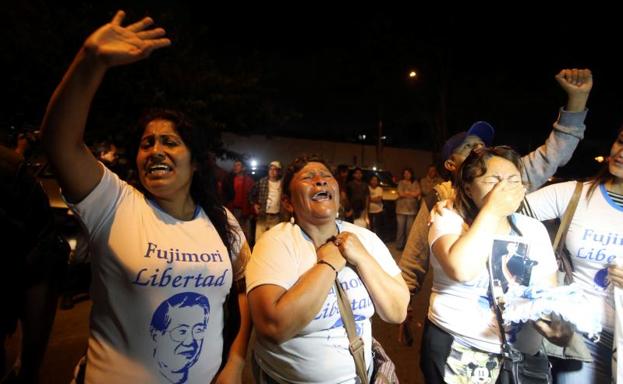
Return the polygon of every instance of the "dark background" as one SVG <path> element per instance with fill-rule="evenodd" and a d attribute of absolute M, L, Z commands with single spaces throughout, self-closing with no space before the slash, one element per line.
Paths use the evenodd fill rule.
<path fill-rule="evenodd" d="M 110 71 L 94 102 L 87 139 L 115 138 L 122 141 L 144 108 L 151 106 L 182 107 L 207 127 L 244 134 L 259 134 L 358 142 L 359 135 L 366 134 L 368 144 L 376 143 L 378 121 L 382 119 L 387 145 L 436 151 L 450 134 L 467 129 L 475 120 L 488 120 L 496 129 L 496 144 L 512 144 L 523 154 L 541 144 L 549 133 L 558 109 L 567 99 L 553 77 L 562 68 L 587 67 L 593 70 L 595 84 L 589 102 L 588 130 L 571 163 L 559 173 L 564 176 L 586 176 L 594 172 L 597 165 L 593 158 L 606 153 L 622 118 L 623 80 L 619 75 L 621 30 L 618 13 L 611 9 L 551 4 L 548 11 L 543 5 L 505 4 L 504 8 L 462 9 L 448 3 L 433 9 L 395 5 L 393 9 L 363 8 L 355 4 L 338 9 L 334 3 L 304 3 L 266 8 L 238 3 L 226 8 L 188 2 L 156 1 L 55 3 L 31 0 L 2 2 L 2 44 L 4 106 L 0 114 L 0 129 L 4 135 L 38 127 L 48 99 L 85 37 L 112 17 L 117 8 L 126 9 L 129 23 L 149 14 L 173 39 L 173 46 L 154 53 L 149 60 Z M 419 76 L 411 81 L 406 74 L 414 68 Z"/>

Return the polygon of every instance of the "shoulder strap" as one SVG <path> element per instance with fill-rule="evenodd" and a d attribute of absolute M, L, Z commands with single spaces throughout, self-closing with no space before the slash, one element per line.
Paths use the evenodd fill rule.
<path fill-rule="evenodd" d="M 490 257 L 487 261 L 487 269 L 489 277 L 489 287 L 488 292 L 495 315 L 499 330 L 503 356 L 507 359 L 512 361 L 513 357 L 512 349 L 507 340 L 503 323 L 502 308 L 504 304 L 500 300 L 502 287 L 494 284 Z"/>
<path fill-rule="evenodd" d="M 583 182 L 577 181 L 574 192 L 562 218 L 556 235 L 553 243 L 553 247 L 558 262 L 562 267 L 565 274 L 565 283 L 569 284 L 574 281 L 572 275 L 573 269 L 570 260 L 564 252 L 564 247 L 566 235 L 571 221 L 573 217 L 579 201 L 583 186 Z"/>
<path fill-rule="evenodd" d="M 569 202 L 561 221 L 560 225 L 553 244 L 553 249 L 558 249 L 567 231 L 578 204 L 583 185 L 583 183 L 577 180 L 573 196 Z"/>
<path fill-rule="evenodd" d="M 349 350 L 355 362 L 356 372 L 362 383 L 369 383 L 367 375 L 364 352 L 364 344 L 362 338 L 356 335 L 356 327 L 352 310 L 346 293 L 343 289 L 338 279 L 336 278 L 335 283 L 337 298 L 337 302 L 344 325 L 349 341 Z"/>

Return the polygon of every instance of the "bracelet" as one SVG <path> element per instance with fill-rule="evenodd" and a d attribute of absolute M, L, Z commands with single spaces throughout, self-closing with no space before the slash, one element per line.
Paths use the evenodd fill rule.
<path fill-rule="evenodd" d="M 336 274 L 336 278 L 338 274 L 338 273 L 337 269 L 331 264 L 330 263 L 326 261 L 321 259 L 322 260 L 318 260 L 317 264 L 324 264 L 330 267 Z"/>

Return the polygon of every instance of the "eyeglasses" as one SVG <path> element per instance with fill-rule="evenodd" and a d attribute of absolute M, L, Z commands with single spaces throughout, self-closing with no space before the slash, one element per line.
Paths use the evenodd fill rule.
<path fill-rule="evenodd" d="M 205 337 L 205 333 L 207 328 L 206 324 L 197 324 L 192 327 L 185 325 L 181 325 L 169 331 L 168 332 L 172 340 L 176 342 L 183 342 L 188 336 L 189 331 L 194 339 L 201 340 Z"/>

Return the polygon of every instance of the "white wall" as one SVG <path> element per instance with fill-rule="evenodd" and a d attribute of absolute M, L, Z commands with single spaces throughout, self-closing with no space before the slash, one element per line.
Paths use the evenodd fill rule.
<path fill-rule="evenodd" d="M 299 155 L 305 153 L 310 154 L 315 153 L 320 155 L 335 168 L 338 164 L 357 165 L 361 166 L 362 145 L 358 144 L 315 140 L 298 139 L 282 137 L 274 137 L 268 138 L 262 135 L 242 136 L 227 132 L 222 135 L 225 148 L 247 155 L 251 159 L 257 160 L 258 165 L 267 164 L 275 159 L 281 161 L 284 167 Z M 405 149 L 401 148 L 383 147 L 384 169 L 390 170 L 394 176 L 399 176 L 404 167 L 412 167 L 418 178 L 424 175 L 427 167 L 432 161 L 432 153 L 428 151 Z M 370 167 L 376 163 L 376 146 L 366 145 L 363 149 L 364 166 Z M 231 170 L 231 161 L 219 161 L 219 165 L 227 170 Z"/>

